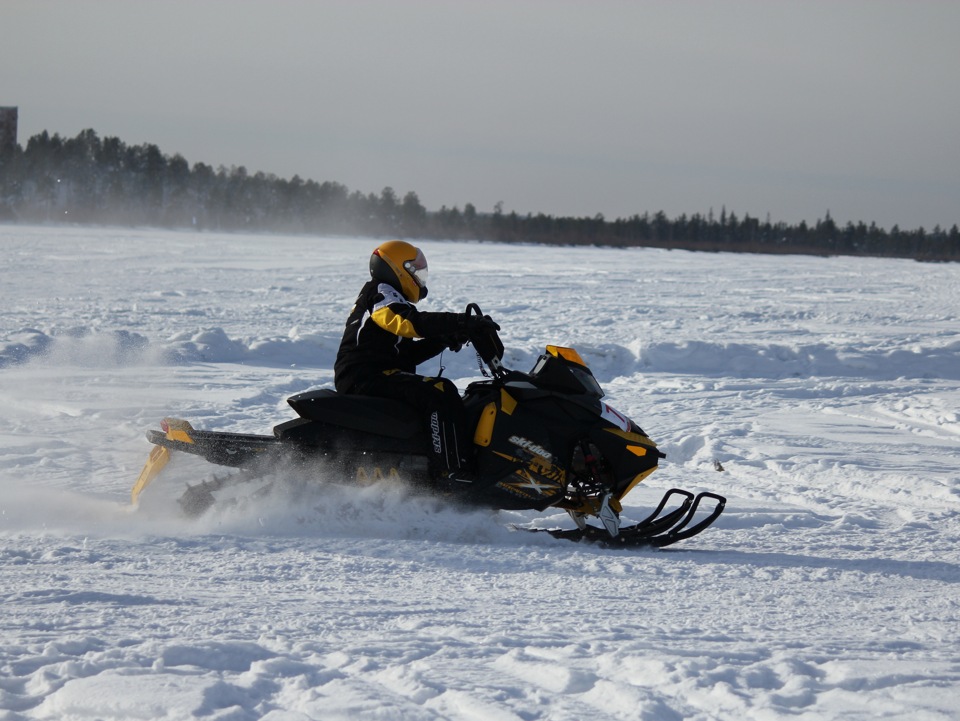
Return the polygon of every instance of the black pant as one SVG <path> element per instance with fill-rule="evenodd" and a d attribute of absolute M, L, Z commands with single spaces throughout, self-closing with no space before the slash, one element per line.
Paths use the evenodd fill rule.
<path fill-rule="evenodd" d="M 431 470 L 441 476 L 452 477 L 468 475 L 474 471 L 472 440 L 467 426 L 465 410 L 457 386 L 446 378 L 426 377 L 411 373 L 397 371 L 389 374 L 379 374 L 356 384 L 350 389 L 350 393 L 390 398 L 401 401 L 415 408 L 426 421 L 429 439 L 428 448 Z"/>

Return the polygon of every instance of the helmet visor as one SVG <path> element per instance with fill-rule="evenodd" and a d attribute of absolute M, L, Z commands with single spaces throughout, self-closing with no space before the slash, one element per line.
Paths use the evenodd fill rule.
<path fill-rule="evenodd" d="M 422 252 L 418 249 L 415 258 L 404 263 L 404 267 L 421 288 L 425 288 L 427 284 L 428 272 L 427 262 Z"/>

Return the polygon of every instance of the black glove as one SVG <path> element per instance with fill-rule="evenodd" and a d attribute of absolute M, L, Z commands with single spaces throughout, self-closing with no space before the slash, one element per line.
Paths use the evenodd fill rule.
<path fill-rule="evenodd" d="M 460 334 L 469 338 L 478 333 L 494 331 L 499 331 L 500 327 L 489 315 L 481 316 L 465 313 L 459 315 L 458 324 Z"/>

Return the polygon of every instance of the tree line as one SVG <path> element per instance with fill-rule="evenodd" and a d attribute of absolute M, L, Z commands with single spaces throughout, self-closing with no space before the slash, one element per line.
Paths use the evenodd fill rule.
<path fill-rule="evenodd" d="M 89 128 L 70 139 L 44 131 L 0 157 L 0 221 L 114 224 L 214 230 L 443 239 L 466 239 L 572 245 L 643 246 L 710 251 L 859 255 L 901 257 L 935 261 L 960 261 L 960 232 L 959 227 L 903 230 L 896 226 L 889 230 L 862 222 L 839 225 L 827 214 L 813 224 L 773 222 L 725 210 L 669 218 L 661 211 L 608 221 L 600 214 L 588 218 L 504 212 L 500 202 L 489 212 L 480 213 L 472 203 L 428 212 L 412 190 L 401 197 L 389 186 L 378 194 L 353 191 L 338 182 L 280 178 L 272 174 L 250 173 L 242 166 L 214 168 L 199 161 L 191 166 L 180 154 L 168 156 L 153 144 L 130 145 L 115 137 L 101 137 Z"/>

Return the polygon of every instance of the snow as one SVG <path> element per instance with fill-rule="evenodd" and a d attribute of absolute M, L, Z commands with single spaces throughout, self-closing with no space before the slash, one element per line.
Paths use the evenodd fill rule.
<path fill-rule="evenodd" d="M 459 310 L 474 300 L 503 326 L 507 365 L 527 371 L 546 343 L 574 346 L 592 366 L 614 408 L 633 417 L 668 454 L 660 469 L 627 498 L 626 516 L 640 518 L 668 487 L 711 490 L 728 496 L 727 512 L 703 535 L 664 550 L 607 550 L 511 531 L 510 524 L 561 525 L 564 515 L 457 510 L 386 484 L 354 492 L 321 482 L 305 495 L 226 509 L 190 523 L 172 512 L 172 497 L 212 471 L 193 458 L 173 462 L 133 512 L 128 493 L 150 449 L 143 433 L 171 414 L 200 427 L 262 434 L 292 415 L 286 397 L 332 383 L 332 364 L 345 316 L 364 277 L 373 240 L 224 235 L 88 228 L 0 226 L 0 576 L 0 719 L 286 721 L 310 719 L 956 719 L 960 709 L 960 266 L 883 259 L 705 254 L 644 249 L 571 248 L 455 242 L 422 244 L 432 268 L 428 310 Z M 479 375 L 473 357 L 444 354 L 445 374 L 462 386 Z"/>

